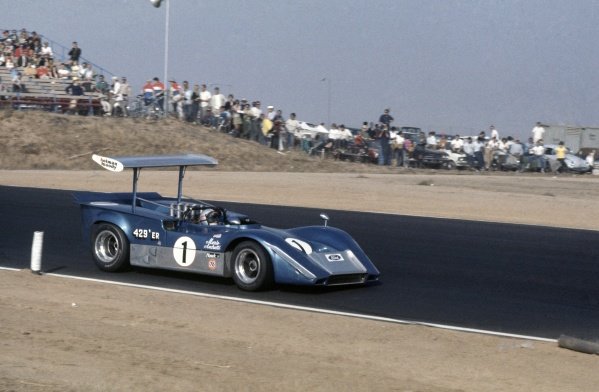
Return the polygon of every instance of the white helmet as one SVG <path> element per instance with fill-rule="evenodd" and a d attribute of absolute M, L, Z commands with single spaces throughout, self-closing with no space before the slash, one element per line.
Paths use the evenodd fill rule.
<path fill-rule="evenodd" d="M 201 211 L 199 218 L 199 224 L 206 225 L 214 225 L 218 224 L 218 221 L 221 215 L 219 211 L 209 208 Z"/>

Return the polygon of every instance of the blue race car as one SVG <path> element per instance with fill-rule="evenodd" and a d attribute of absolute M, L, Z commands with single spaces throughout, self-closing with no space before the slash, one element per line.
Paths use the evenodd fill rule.
<path fill-rule="evenodd" d="M 108 157 L 93 155 L 93 160 L 109 171 L 118 172 L 128 168 L 133 169 L 133 189 L 131 193 L 76 192 L 74 196 L 81 209 L 83 238 L 89 242 L 94 261 L 102 271 L 118 271 L 127 269 L 130 265 L 151 268 L 184 271 L 223 277 L 231 277 L 240 289 L 251 291 L 269 289 L 274 283 L 283 284 L 325 286 L 363 284 L 379 280 L 379 272 L 354 239 L 343 230 L 327 226 L 328 216 L 321 214 L 324 225 L 282 229 L 263 226 L 245 215 L 203 202 L 182 197 L 182 185 L 186 167 L 199 165 L 214 166 L 218 163 L 213 157 L 196 154 L 166 156 Z M 157 193 L 137 193 L 137 184 L 142 168 L 179 167 L 178 197 L 164 197 Z"/>

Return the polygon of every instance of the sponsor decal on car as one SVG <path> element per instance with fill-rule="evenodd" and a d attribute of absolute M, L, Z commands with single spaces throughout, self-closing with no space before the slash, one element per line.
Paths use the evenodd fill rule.
<path fill-rule="evenodd" d="M 342 255 L 340 254 L 325 254 L 326 259 L 330 262 L 335 262 L 344 261 L 344 259 Z"/>
<path fill-rule="evenodd" d="M 150 238 L 152 240 L 159 240 L 160 234 L 161 233 L 153 231 L 150 229 L 140 229 L 138 228 L 133 231 L 133 236 L 139 239 L 146 239 Z"/>
<path fill-rule="evenodd" d="M 204 249 L 219 251 L 221 250 L 221 246 L 220 242 L 213 237 L 214 238 L 211 238 L 205 242 Z"/>
<path fill-rule="evenodd" d="M 208 262 L 208 266 L 209 270 L 213 271 L 216 270 L 217 266 L 217 262 L 216 259 L 209 259 Z"/>

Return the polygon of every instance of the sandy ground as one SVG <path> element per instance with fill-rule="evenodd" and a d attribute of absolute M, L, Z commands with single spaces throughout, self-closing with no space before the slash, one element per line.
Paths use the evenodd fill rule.
<path fill-rule="evenodd" d="M 231 301 L 74 280 L 47 275 L 37 276 L 27 271 L 0 271 L 0 391 L 147 391 L 296 390 L 467 391 L 596 391 L 599 384 L 598 357 L 558 348 L 556 343 L 497 337 L 296 311 Z M 188 172 L 184 194 L 207 199 L 317 207 L 324 210 L 345 209 L 583 228 L 591 230 L 599 229 L 599 176 L 531 176 L 437 175 L 433 172 L 421 175 Z M 107 191 L 129 191 L 130 173 L 115 174 L 101 171 L 0 171 L 0 185 Z M 171 172 L 142 172 L 141 189 L 173 194 L 177 176 Z"/>

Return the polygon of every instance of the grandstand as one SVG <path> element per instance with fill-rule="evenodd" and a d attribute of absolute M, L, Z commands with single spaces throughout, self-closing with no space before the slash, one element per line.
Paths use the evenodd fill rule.
<path fill-rule="evenodd" d="M 65 90 L 72 82 L 72 78 L 59 78 L 39 79 L 32 76 L 25 76 L 24 67 L 16 67 L 12 70 L 0 65 L 0 108 L 11 108 L 17 110 L 39 109 L 53 112 L 92 115 L 101 113 L 101 92 L 86 92 L 82 97 L 70 94 Z M 69 48 L 48 38 L 40 35 L 42 40 L 50 43 L 53 50 L 55 63 L 66 62 Z M 15 71 L 23 73 L 22 80 L 26 88 L 25 91 L 13 91 L 12 85 L 13 77 Z M 82 57 L 80 62 L 86 62 L 92 65 L 94 69 L 99 71 L 98 75 L 112 76 L 112 73 L 88 60 Z M 93 82 L 94 86 L 96 82 L 94 78 Z"/>

